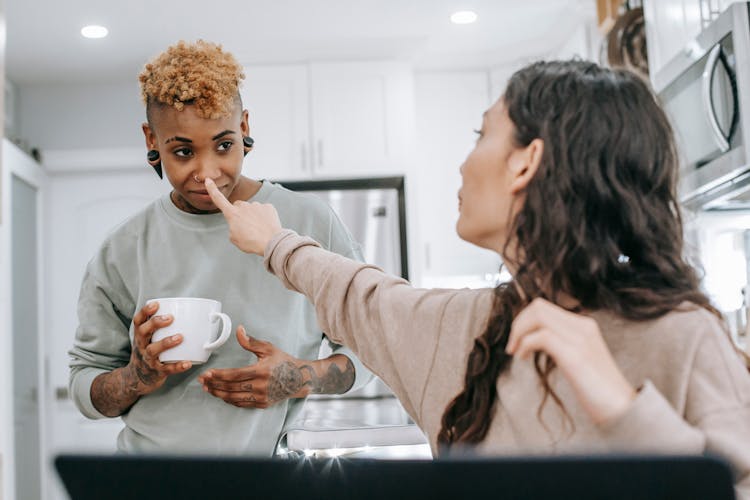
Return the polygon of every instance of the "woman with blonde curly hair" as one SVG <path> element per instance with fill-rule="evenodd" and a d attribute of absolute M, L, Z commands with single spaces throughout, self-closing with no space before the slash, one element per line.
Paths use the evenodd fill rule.
<path fill-rule="evenodd" d="M 373 371 L 387 382 L 428 437 L 435 454 L 467 447 L 480 454 L 628 452 L 641 453 L 715 454 L 726 458 L 735 468 L 739 498 L 750 499 L 750 378 L 717 313 L 700 289 L 697 275 L 683 257 L 683 235 L 676 194 L 678 159 L 669 122 L 645 83 L 635 74 L 577 60 L 534 63 L 513 74 L 502 97 L 484 115 L 476 145 L 461 167 L 457 232 L 465 240 L 500 254 L 514 278 L 491 290 L 420 290 L 377 269 L 324 251 L 313 239 L 283 227 L 272 205 L 227 202 L 208 179 L 205 185 L 229 222 L 231 240 L 242 250 L 264 256 L 266 268 L 291 289 L 301 291 L 315 304 L 320 323 L 333 339 L 351 347 Z"/>
<path fill-rule="evenodd" d="M 238 252 L 223 236 L 227 224 L 209 195 L 203 182 L 208 178 L 229 201 L 258 201 L 275 205 L 287 225 L 320 239 L 326 248 L 350 258 L 361 259 L 359 246 L 329 207 L 315 197 L 293 193 L 271 182 L 254 180 L 242 175 L 243 158 L 252 148 L 247 110 L 243 110 L 238 88 L 245 74 L 235 58 L 216 44 L 200 41 L 173 45 L 145 66 L 139 78 L 148 121 L 143 126 L 149 164 L 172 185 L 172 191 L 114 229 L 89 264 L 82 283 L 78 305 L 79 325 L 71 355 L 70 389 L 77 407 L 89 418 L 122 417 L 125 425 L 117 441 L 122 452 L 175 452 L 272 455 L 279 434 L 301 409 L 302 398 L 311 393 L 342 393 L 361 386 L 370 375 L 349 351 L 337 345 L 329 359 L 316 359 L 323 338 L 310 303 L 301 295 L 286 290 L 263 270 L 261 259 Z M 189 362 L 161 363 L 158 355 L 183 341 L 179 334 L 151 343 L 153 332 L 173 322 L 174 317 L 154 315 L 159 305 L 145 302 L 155 297 L 202 297 L 217 300 L 235 323 L 246 325 L 237 329 L 237 342 L 228 342 L 215 351 L 202 368 Z M 200 382 L 204 370 L 209 369 L 215 389 L 212 393 L 203 392 Z"/>

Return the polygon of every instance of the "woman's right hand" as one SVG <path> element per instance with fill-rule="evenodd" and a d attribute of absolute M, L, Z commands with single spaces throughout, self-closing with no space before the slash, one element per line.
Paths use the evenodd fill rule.
<path fill-rule="evenodd" d="M 143 307 L 133 318 L 134 330 L 134 341 L 130 361 L 127 367 L 138 395 L 144 395 L 153 392 L 162 386 L 168 376 L 186 371 L 191 368 L 192 363 L 188 361 L 183 361 L 175 363 L 162 363 L 159 359 L 159 354 L 182 343 L 182 335 L 176 334 L 156 342 L 151 342 L 154 332 L 172 323 L 173 319 L 172 315 L 164 315 L 154 316 L 158 308 L 158 302 L 151 302 Z"/>
<path fill-rule="evenodd" d="M 213 202 L 222 212 L 229 226 L 230 241 L 242 251 L 262 256 L 267 245 L 275 235 L 281 232 L 282 228 L 276 209 L 270 204 L 263 204 L 255 202 L 235 201 L 233 205 L 219 190 L 211 179 L 207 178 L 204 183 Z"/>

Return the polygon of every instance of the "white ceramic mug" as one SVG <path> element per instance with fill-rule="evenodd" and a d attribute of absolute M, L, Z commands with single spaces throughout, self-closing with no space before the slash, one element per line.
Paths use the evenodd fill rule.
<path fill-rule="evenodd" d="M 159 308 L 153 315 L 172 315 L 173 321 L 170 325 L 156 330 L 151 338 L 153 343 L 175 334 L 180 334 L 184 337 L 180 344 L 163 352 L 159 356 L 160 362 L 169 363 L 181 361 L 190 361 L 194 364 L 199 364 L 207 361 L 212 351 L 224 344 L 230 335 L 231 323 L 229 316 L 221 312 L 221 303 L 210 299 L 187 297 L 149 299 L 146 303 L 159 302 Z"/>

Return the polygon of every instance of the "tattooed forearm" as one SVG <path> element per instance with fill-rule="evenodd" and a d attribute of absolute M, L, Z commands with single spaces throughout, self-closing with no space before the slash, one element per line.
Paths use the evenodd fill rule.
<path fill-rule="evenodd" d="M 104 415 L 110 417 L 115 417 L 123 414 L 138 400 L 139 396 L 137 391 L 138 383 L 137 377 L 133 375 L 131 371 L 126 368 L 120 368 L 110 372 L 104 373 L 95 378 L 91 385 L 90 394 L 92 403 L 97 410 Z"/>
<path fill-rule="evenodd" d="M 268 395 L 269 401 L 278 401 L 292 397 L 304 397 L 306 393 L 315 394 L 342 394 L 352 387 L 355 377 L 355 369 L 350 359 L 342 355 L 335 355 L 323 360 L 319 360 L 300 365 L 287 361 L 274 368 L 268 381 Z"/>
<path fill-rule="evenodd" d="M 286 399 L 294 395 L 301 390 L 305 383 L 303 379 L 302 370 L 294 363 L 290 361 L 285 361 L 274 368 L 268 382 L 268 397 L 270 401 L 278 401 Z"/>
<path fill-rule="evenodd" d="M 309 382 L 311 387 L 311 393 L 318 394 L 342 394 L 351 388 L 355 379 L 355 369 L 353 364 L 349 358 L 342 355 L 338 355 L 335 361 L 333 357 L 323 361 L 330 361 L 324 374 L 318 376 L 311 370 L 311 378 Z"/>

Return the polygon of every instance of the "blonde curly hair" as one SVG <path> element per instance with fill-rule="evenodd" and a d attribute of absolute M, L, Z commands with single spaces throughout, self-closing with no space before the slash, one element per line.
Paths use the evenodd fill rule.
<path fill-rule="evenodd" d="M 200 117 L 210 119 L 226 117 L 232 113 L 235 102 L 241 102 L 239 96 L 239 87 L 245 76 L 241 66 L 232 54 L 224 51 L 220 45 L 198 39 L 196 43 L 181 41 L 169 47 L 145 66 L 139 77 L 142 98 L 147 108 L 147 115 L 150 122 L 151 107 L 155 104 L 172 107 L 180 111 L 188 104 L 194 105 Z"/>

